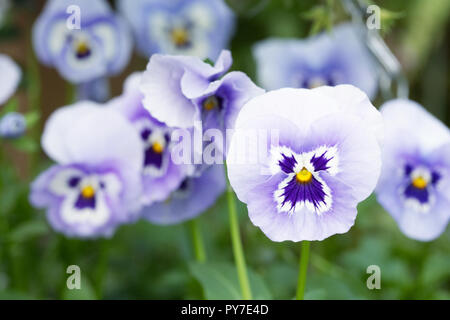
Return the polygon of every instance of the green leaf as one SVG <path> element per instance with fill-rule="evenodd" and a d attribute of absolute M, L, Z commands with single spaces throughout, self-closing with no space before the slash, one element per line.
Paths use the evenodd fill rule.
<path fill-rule="evenodd" d="M 23 242 L 33 238 L 48 234 L 49 230 L 47 223 L 43 221 L 30 221 L 23 223 L 17 227 L 10 233 L 9 238 L 10 241 L 15 243 L 19 242 Z"/>
<path fill-rule="evenodd" d="M 203 288 L 206 299 L 213 300 L 240 300 L 242 297 L 235 266 L 229 263 L 190 263 L 189 268 L 193 276 L 199 281 Z M 252 271 L 248 269 L 248 274 L 253 296 L 253 299 L 264 300 L 268 300 L 272 298 L 272 296 L 262 278 Z"/>
<path fill-rule="evenodd" d="M 420 280 L 423 285 L 428 286 L 433 286 L 437 284 L 443 283 L 450 278 L 450 261 L 446 255 L 438 253 L 435 253 L 427 258 L 424 264 L 422 273 L 420 275 Z"/>
<path fill-rule="evenodd" d="M 0 114 L 0 116 L 6 115 L 7 114 L 11 112 L 15 112 L 17 110 L 18 106 L 18 102 L 17 98 L 13 98 L 4 106 Z"/>
<path fill-rule="evenodd" d="M 25 118 L 26 124 L 27 129 L 29 129 L 33 127 L 39 120 L 40 118 L 40 114 L 36 111 L 35 111 L 25 114 Z"/>
<path fill-rule="evenodd" d="M 0 300 L 33 300 L 33 298 L 26 294 L 21 292 L 13 291 L 4 291 L 0 290 Z"/>
<path fill-rule="evenodd" d="M 21 151 L 25 152 L 30 153 L 34 152 L 38 150 L 38 144 L 30 137 L 24 136 L 20 138 L 15 140 L 11 140 L 11 142 L 14 146 L 16 148 Z"/>

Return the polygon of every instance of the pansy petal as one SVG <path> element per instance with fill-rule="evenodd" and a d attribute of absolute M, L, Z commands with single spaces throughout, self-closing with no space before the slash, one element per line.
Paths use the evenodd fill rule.
<path fill-rule="evenodd" d="M 193 218 L 201 214 L 215 203 L 220 195 L 226 190 L 226 183 L 223 165 L 213 165 L 203 172 L 201 176 L 197 178 L 192 178 L 188 184 L 188 193 L 178 197 L 174 196 L 165 202 L 157 203 L 147 208 L 143 208 L 143 216 L 153 223 L 164 225 L 179 223 Z"/>
<path fill-rule="evenodd" d="M 138 170 L 142 166 L 143 156 L 141 150 L 141 143 L 138 135 L 131 124 L 116 112 L 110 109 L 99 107 L 96 103 L 86 102 L 80 102 L 72 106 L 62 108 L 53 113 L 47 122 L 42 139 L 42 144 L 45 151 L 49 156 L 60 163 L 78 163 L 97 164 L 106 161 L 117 160 L 115 161 L 127 162 L 129 166 Z M 114 140 L 114 144 L 109 143 Z"/>
<path fill-rule="evenodd" d="M 353 224 L 357 214 L 356 207 L 356 200 L 348 195 L 349 187 L 332 177 L 327 177 L 327 181 L 332 187 L 333 197 L 334 201 L 331 210 L 320 215 L 310 211 L 305 207 L 299 211 L 293 213 L 279 212 L 276 208 L 276 203 L 273 196 L 273 191 L 283 178 L 279 175 L 275 175 L 271 179 L 255 188 L 249 193 L 248 204 L 249 216 L 253 224 L 261 228 L 265 235 L 273 241 L 279 242 L 284 241 L 292 241 L 296 242 L 306 240 L 311 241 L 316 240 L 320 241 L 332 235 L 347 232 Z"/>
<path fill-rule="evenodd" d="M 195 106 L 182 94 L 180 86 L 180 81 L 185 71 L 173 59 L 160 55 L 153 55 L 147 67 L 147 71 L 144 73 L 141 84 L 141 90 L 145 97 L 143 101 L 144 106 L 154 117 L 170 126 L 187 128 L 193 126 L 195 111 Z"/>
<path fill-rule="evenodd" d="M 422 106 L 413 101 L 400 99 L 390 101 L 382 105 L 381 112 L 386 125 L 386 136 L 391 137 L 396 137 L 401 135 L 405 135 L 419 147 L 420 151 L 424 154 L 428 154 L 429 152 L 450 141 L 450 130 L 440 121 L 427 112 Z M 396 143 L 395 139 L 391 139 L 385 143 L 388 146 Z"/>
<path fill-rule="evenodd" d="M 21 70 L 17 65 L 11 58 L 7 56 L 2 54 L 0 57 L 0 105 L 4 104 L 14 93 L 16 90 L 21 78 Z"/>

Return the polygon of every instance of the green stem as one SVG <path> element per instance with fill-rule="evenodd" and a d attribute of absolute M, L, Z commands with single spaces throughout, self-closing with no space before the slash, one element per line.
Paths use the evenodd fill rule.
<path fill-rule="evenodd" d="M 198 217 L 197 219 L 190 220 L 189 225 L 190 230 L 194 249 L 195 257 L 197 261 L 197 262 L 204 263 L 206 260 L 206 253 L 203 241 L 200 225 Z"/>
<path fill-rule="evenodd" d="M 244 255 L 242 245 L 239 229 L 239 224 L 235 202 L 234 193 L 231 187 L 228 182 L 227 187 L 227 198 L 229 210 L 230 228 L 231 237 L 233 252 L 237 270 L 240 285 L 243 299 L 246 300 L 252 300 L 252 295 L 247 273 L 246 264 Z"/>
<path fill-rule="evenodd" d="M 306 277 L 308 265 L 308 260 L 310 248 L 310 242 L 308 241 L 302 241 L 301 246 L 301 253 L 299 271 L 297 290 L 296 299 L 299 300 L 303 300 L 304 298 L 304 294 L 306 283 Z"/>

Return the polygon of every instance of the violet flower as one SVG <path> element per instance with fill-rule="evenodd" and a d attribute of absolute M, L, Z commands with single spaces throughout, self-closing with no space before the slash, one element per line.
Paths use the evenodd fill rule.
<path fill-rule="evenodd" d="M 363 90 L 371 99 L 375 97 L 378 85 L 378 72 L 372 57 L 358 34 L 358 30 L 350 24 L 343 24 L 333 28 L 329 33 L 323 33 L 313 37 L 302 40 L 294 39 L 272 39 L 264 40 L 254 46 L 254 55 L 256 59 L 258 80 L 263 89 L 271 90 L 285 87 L 302 88 L 314 88 L 320 86 L 333 86 L 341 84 L 351 84 Z"/>
<path fill-rule="evenodd" d="M 444 124 L 434 117 L 418 104 L 410 100 L 396 99 L 383 104 L 381 111 L 386 125 L 386 141 L 383 151 L 383 164 L 381 177 L 376 191 L 378 200 L 397 222 L 401 231 L 410 238 L 428 242 L 438 237 L 445 229 L 449 221 L 450 213 L 450 131 Z"/>
<path fill-rule="evenodd" d="M 75 105 L 59 109 L 47 120 L 42 139 L 42 146 L 47 155 L 57 163 L 37 177 L 31 187 L 30 200 L 33 206 L 46 209 L 48 221 L 54 229 L 68 236 L 87 238 L 102 236 L 111 236 L 119 224 L 131 222 L 138 218 L 137 214 L 141 207 L 140 199 L 141 193 L 141 170 L 143 158 L 140 138 L 133 126 L 117 112 L 90 102 L 80 102 Z"/>
<path fill-rule="evenodd" d="M 141 138 L 141 147 L 143 155 L 142 181 L 143 185 L 142 200 L 144 204 L 148 205 L 155 201 L 161 201 L 166 199 L 172 191 L 178 188 L 181 183 L 184 179 L 187 172 L 186 166 L 181 165 L 177 165 L 172 161 L 171 152 L 172 147 L 171 134 L 173 129 L 160 122 L 151 116 L 149 112 L 143 107 L 142 102 L 143 96 L 139 90 L 139 84 L 143 73 L 135 73 L 128 77 L 124 86 L 124 92 L 121 96 L 110 101 L 108 105 L 122 114 L 131 122 Z"/>
<path fill-rule="evenodd" d="M 148 57 L 155 53 L 186 55 L 196 56 L 203 59 L 216 59 L 222 49 L 226 49 L 231 36 L 234 30 L 234 15 L 223 0 L 119 0 L 117 4 L 120 12 L 122 12 L 129 22 L 134 32 L 138 49 Z"/>
<path fill-rule="evenodd" d="M 257 226 L 273 241 L 283 241 L 322 240 L 332 235 L 347 232 L 354 223 L 357 213 L 357 204 L 367 198 L 375 187 L 381 170 L 381 153 L 380 146 L 383 134 L 383 127 L 381 115 L 371 104 L 368 98 L 361 90 L 349 85 L 341 85 L 334 87 L 322 87 L 311 90 L 305 89 L 282 89 L 266 93 L 249 101 L 244 107 L 238 117 L 227 160 L 230 183 L 240 200 L 247 204 L 250 220 Z M 268 137 L 254 144 L 251 139 L 246 142 L 248 131 L 258 132 L 265 129 Z M 278 137 L 277 141 L 272 139 L 272 134 Z"/>

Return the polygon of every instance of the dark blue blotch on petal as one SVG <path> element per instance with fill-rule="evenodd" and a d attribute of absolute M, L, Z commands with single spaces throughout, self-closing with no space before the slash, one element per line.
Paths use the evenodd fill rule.
<path fill-rule="evenodd" d="M 96 201 L 95 196 L 88 198 L 83 197 L 81 194 L 78 197 L 77 201 L 75 203 L 75 207 L 78 209 L 82 210 L 87 208 L 94 209 L 95 209 Z"/>
<path fill-rule="evenodd" d="M 71 177 L 68 182 L 69 187 L 73 188 L 77 187 L 81 179 L 82 178 L 78 177 L 74 176 L 76 177 Z"/>
<path fill-rule="evenodd" d="M 429 199 L 429 193 L 427 189 L 427 188 L 420 189 L 415 187 L 411 184 L 405 189 L 404 194 L 407 198 L 413 198 L 417 200 L 422 204 L 428 203 Z"/>
<path fill-rule="evenodd" d="M 158 168 L 159 170 L 162 166 L 163 160 L 163 153 L 158 153 L 153 150 L 153 147 L 150 147 L 145 150 L 144 162 L 144 166 L 146 167 L 149 166 L 153 166 Z"/>
<path fill-rule="evenodd" d="M 436 172 L 432 172 L 432 176 L 431 181 L 432 185 L 436 185 L 439 181 L 441 179 L 441 175 L 440 174 Z"/>
<path fill-rule="evenodd" d="M 323 154 L 317 157 L 316 156 L 316 155 L 313 156 L 310 161 L 313 166 L 314 166 L 315 171 L 328 170 L 330 167 L 327 166 L 329 161 L 334 157 L 328 158 L 325 156 L 327 152 L 326 150 Z"/>
<path fill-rule="evenodd" d="M 294 169 L 297 163 L 297 161 L 293 155 L 289 156 L 287 156 L 284 154 L 282 154 L 283 160 L 282 158 L 279 162 L 279 165 L 283 172 L 288 173 L 286 174 L 293 173 L 294 171 Z"/>
<path fill-rule="evenodd" d="M 287 202 L 291 202 L 291 209 L 292 211 L 297 203 L 302 202 L 308 201 L 312 203 L 316 209 L 322 204 L 326 204 L 325 199 L 326 194 L 321 183 L 313 177 L 309 183 L 299 183 L 294 176 L 288 183 L 284 190 L 283 195 L 284 199 L 282 203 L 283 207 Z"/>

